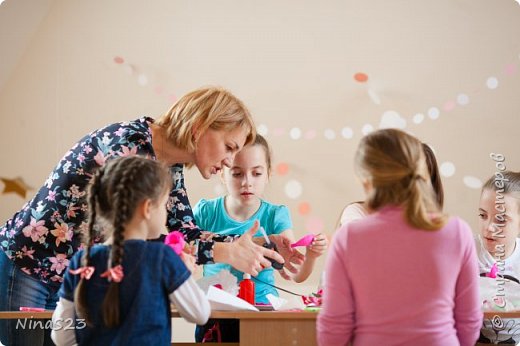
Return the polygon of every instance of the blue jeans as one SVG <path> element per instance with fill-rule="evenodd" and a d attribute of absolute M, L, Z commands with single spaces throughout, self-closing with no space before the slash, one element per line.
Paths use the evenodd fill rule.
<path fill-rule="evenodd" d="M 21 306 L 45 308 L 46 309 L 55 309 L 58 298 L 58 294 L 59 286 L 46 284 L 24 273 L 0 250 L 0 311 L 18 311 Z M 50 337 L 51 329 L 44 326 L 50 326 L 47 320 L 30 320 L 18 319 L 10 320 L 0 319 L 0 341 L 3 345 L 10 346 L 27 346 L 54 345 Z"/>

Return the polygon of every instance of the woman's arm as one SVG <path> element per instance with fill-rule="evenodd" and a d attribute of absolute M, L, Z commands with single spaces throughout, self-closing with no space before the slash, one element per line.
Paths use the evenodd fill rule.
<path fill-rule="evenodd" d="M 213 255 L 215 262 L 228 263 L 236 269 L 245 273 L 249 273 L 253 276 L 257 276 L 260 271 L 271 266 L 271 262 L 265 258 L 267 257 L 271 258 L 280 263 L 284 263 L 283 257 L 275 251 L 265 248 L 254 243 L 253 238 L 259 228 L 259 223 L 257 219 L 251 229 L 249 230 L 236 241 L 231 243 L 214 243 Z"/>
<path fill-rule="evenodd" d="M 57 346 L 65 345 L 63 346 L 77 345 L 75 336 L 75 332 L 74 328 L 65 328 L 70 325 L 70 321 L 75 321 L 75 316 L 74 303 L 64 298 L 60 297 L 55 310 L 52 316 L 52 325 L 51 338 Z M 75 326 L 75 323 L 71 324 Z"/>

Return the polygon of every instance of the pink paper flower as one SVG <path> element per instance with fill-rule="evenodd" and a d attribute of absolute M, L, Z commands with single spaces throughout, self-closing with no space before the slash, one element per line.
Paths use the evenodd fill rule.
<path fill-rule="evenodd" d="M 179 255 L 180 255 L 184 247 L 185 243 L 184 237 L 183 233 L 182 233 L 178 231 L 173 231 L 166 236 L 165 240 L 165 244 L 169 246 Z"/>
<path fill-rule="evenodd" d="M 491 268 L 489 273 L 486 273 L 486 276 L 491 278 L 495 278 L 497 277 L 498 267 L 497 269 L 497 265 L 495 262 Z"/>
<path fill-rule="evenodd" d="M 307 234 L 294 243 L 291 244 L 291 248 L 302 246 L 304 246 L 305 247 L 310 245 L 314 239 L 315 235 L 313 234 Z"/>

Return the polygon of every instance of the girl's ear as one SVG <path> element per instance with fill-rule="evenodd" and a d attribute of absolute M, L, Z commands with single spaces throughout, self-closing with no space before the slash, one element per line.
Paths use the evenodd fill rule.
<path fill-rule="evenodd" d="M 195 145 L 198 141 L 201 135 L 201 131 L 199 130 L 200 128 L 199 123 L 197 123 L 192 126 L 191 132 L 193 140 L 193 142 Z"/>
<path fill-rule="evenodd" d="M 145 199 L 137 208 L 138 210 L 146 220 L 150 220 L 151 218 L 152 213 L 151 212 L 152 204 L 152 200 L 150 199 Z"/>
<path fill-rule="evenodd" d="M 362 178 L 362 183 L 365 194 L 369 194 L 373 187 L 371 182 L 370 179 L 366 178 Z"/>

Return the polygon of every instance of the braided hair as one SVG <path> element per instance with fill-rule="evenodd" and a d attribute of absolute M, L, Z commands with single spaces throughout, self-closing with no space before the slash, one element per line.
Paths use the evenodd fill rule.
<path fill-rule="evenodd" d="M 108 162 L 96 172 L 90 183 L 87 191 L 89 212 L 88 227 L 88 233 L 82 258 L 82 266 L 90 266 L 90 252 L 96 235 L 97 223 L 100 218 L 104 221 L 103 225 L 110 233 L 106 235 L 113 239 L 108 262 L 108 270 L 123 264 L 124 250 L 125 228 L 129 221 L 133 218 L 136 209 L 146 198 L 157 202 L 171 187 L 171 177 L 166 167 L 157 161 L 138 156 L 129 156 L 117 158 Z M 104 324 L 109 328 L 116 327 L 119 323 L 119 282 L 111 281 L 102 305 L 102 312 Z M 91 319 L 87 307 L 86 296 L 86 282 L 82 277 L 75 291 L 75 298 L 78 314 L 84 318 L 87 324 L 91 324 Z"/>

